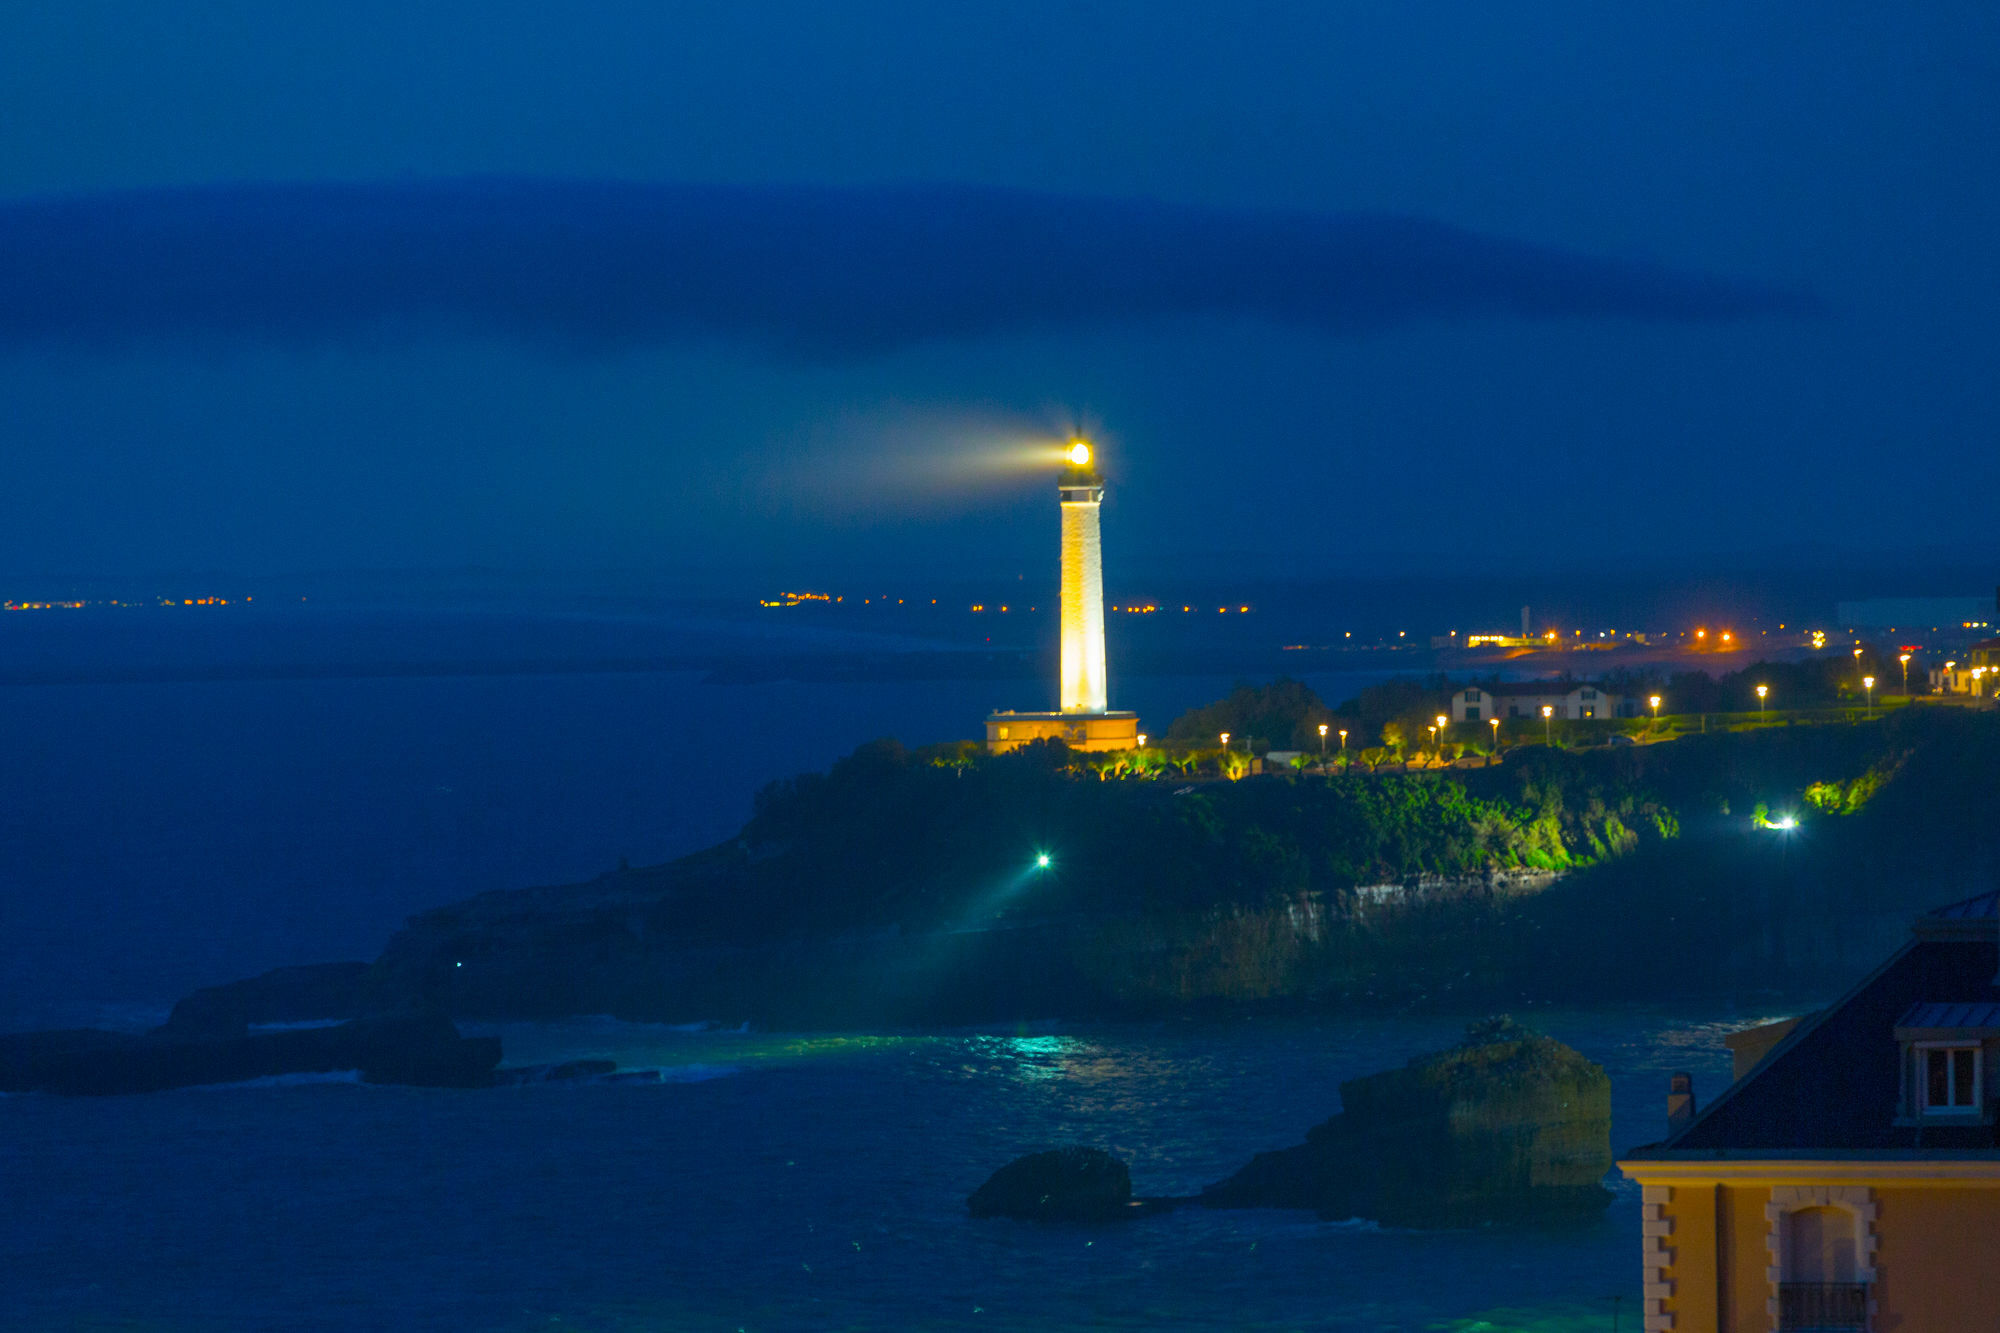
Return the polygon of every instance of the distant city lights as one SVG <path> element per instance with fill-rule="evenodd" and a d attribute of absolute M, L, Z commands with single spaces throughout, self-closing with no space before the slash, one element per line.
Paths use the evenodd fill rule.
<path fill-rule="evenodd" d="M 0 610 L 11 611 L 73 610 L 97 607 L 126 609 L 141 607 L 203 607 L 228 606 L 239 600 L 245 603 L 255 600 L 251 597 L 236 599 L 217 596 L 204 596 L 196 598 L 157 597 L 134 599 L 33 599 L 0 601 Z"/>

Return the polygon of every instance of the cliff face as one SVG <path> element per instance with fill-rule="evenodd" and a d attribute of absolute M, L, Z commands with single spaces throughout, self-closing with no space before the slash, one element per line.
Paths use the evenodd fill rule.
<path fill-rule="evenodd" d="M 1204 1191 L 1203 1202 L 1216 1207 L 1274 1206 L 1312 1209 L 1330 1218 L 1366 1217 L 1405 1227 L 1456 1227 L 1490 1222 L 1547 1220 L 1594 1213 L 1612 1197 L 1600 1182 L 1610 1167 L 1610 1083 L 1605 1071 L 1570 1048 L 1503 1018 L 1474 1025 L 1461 1045 L 1414 1061 L 1408 1066 L 1342 1084 L 1343 1112 L 1311 1130 L 1304 1145 L 1259 1155 L 1238 1174 Z"/>
<path fill-rule="evenodd" d="M 787 1027 L 957 1023 L 1065 1016 L 1151 1014 L 1197 1005 L 1246 1003 L 1369 991 L 1392 949 L 1420 948 L 1426 923 L 1454 934 L 1505 899 L 1548 883 L 1547 875 L 1525 879 L 1475 876 L 1335 896 L 1300 892 L 1263 906 L 1235 905 L 1035 916 L 1004 914 L 961 926 L 922 930 L 891 926 L 821 933 L 775 923 L 762 938 L 703 919 L 700 905 L 729 884 L 728 857 L 614 874 L 581 886 L 492 894 L 416 918 L 395 937 L 363 982 L 364 1001 L 371 1011 L 428 1004 L 465 1018 L 546 1018 L 598 1012 L 645 1021 L 743 1021 Z"/>

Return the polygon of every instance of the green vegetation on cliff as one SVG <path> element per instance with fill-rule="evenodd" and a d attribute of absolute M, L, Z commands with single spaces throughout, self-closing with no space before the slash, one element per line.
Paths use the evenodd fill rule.
<path fill-rule="evenodd" d="M 1359 885 L 1518 870 L 1567 870 L 1674 836 L 1676 816 L 1618 765 L 1540 753 L 1486 770 L 1205 783 L 1086 781 L 1061 746 L 1042 745 L 965 763 L 956 750 L 908 752 L 892 741 L 877 741 L 836 764 L 831 772 L 774 784 L 760 793 L 739 845 L 768 854 L 786 886 L 811 883 L 810 902 L 782 905 L 790 918 L 803 909 L 821 926 L 943 924 L 980 907 L 994 886 L 1011 884 L 1039 853 L 1051 856 L 1050 870 L 1012 888 L 998 911 L 1029 912 L 1255 907 L 1305 892 L 1338 895 Z"/>

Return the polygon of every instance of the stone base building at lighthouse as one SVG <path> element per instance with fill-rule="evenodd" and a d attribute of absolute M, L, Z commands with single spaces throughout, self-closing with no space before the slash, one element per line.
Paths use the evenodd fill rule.
<path fill-rule="evenodd" d="M 1079 439 L 1065 452 L 1066 464 L 1058 486 L 1061 521 L 1060 662 L 1058 688 L 1059 710 L 1052 712 L 995 712 L 986 719 L 986 740 L 989 749 L 998 754 L 1039 739 L 1060 739 L 1073 749 L 1097 751 L 1133 748 L 1138 742 L 1138 714 L 1109 710 L 1105 644 L 1100 513 L 1105 483 L 1093 464 L 1090 446 Z"/>

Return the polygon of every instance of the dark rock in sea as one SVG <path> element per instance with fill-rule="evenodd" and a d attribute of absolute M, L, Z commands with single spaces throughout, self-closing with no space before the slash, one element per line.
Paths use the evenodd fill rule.
<path fill-rule="evenodd" d="M 1128 1167 L 1121 1161 L 1095 1148 L 1073 1146 L 1024 1156 L 1000 1168 L 966 1200 L 974 1217 L 1002 1216 L 1037 1221 L 1101 1221 L 1134 1215 L 1139 1210 L 1133 1198 Z"/>
<path fill-rule="evenodd" d="M 358 961 L 278 968 L 255 977 L 197 990 L 177 1002 L 160 1033 L 182 1039 L 245 1037 L 252 1025 L 352 1020 L 358 1013 L 361 981 L 369 965 Z"/>
<path fill-rule="evenodd" d="M 613 1060 L 580 1059 L 557 1064 L 531 1065 L 493 1071 L 493 1081 L 496 1086 L 508 1086 L 541 1083 L 598 1080 L 614 1073 L 618 1067 Z"/>
<path fill-rule="evenodd" d="M 1600 1181 L 1610 1167 L 1610 1084 L 1604 1069 L 1562 1044 L 1502 1017 L 1473 1024 L 1461 1045 L 1411 1061 L 1408 1066 L 1343 1083 L 1343 1112 L 1309 1131 L 1304 1145 L 1260 1154 L 1233 1177 L 1204 1189 L 1200 1201 L 1211 1207 L 1272 1207 L 1310 1209 L 1328 1218 L 1362 1217 L 1397 1226 L 1436 1228 L 1511 1222 L 1553 1221 L 1595 1214 L 1612 1198 Z"/>
<path fill-rule="evenodd" d="M 449 1087 L 489 1087 L 501 1055 L 499 1038 L 463 1038 L 447 1016 L 433 1012 L 370 1016 L 330 1026 L 219 1036 L 185 1036 L 171 1024 L 144 1035 L 84 1029 L 0 1035 L 0 1093 L 33 1091 L 80 1095 L 113 1095 L 294 1074 L 357 1071 L 366 1082 Z"/>
<path fill-rule="evenodd" d="M 599 1081 L 611 1084 L 658 1083 L 664 1081 L 661 1069 L 646 1069 L 619 1071 L 601 1076 Z"/>

